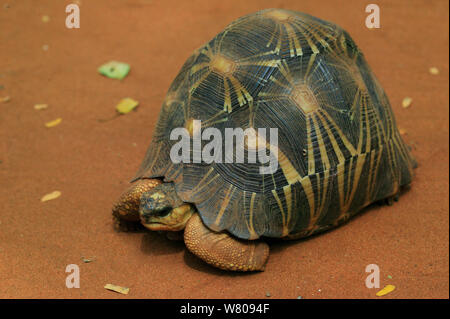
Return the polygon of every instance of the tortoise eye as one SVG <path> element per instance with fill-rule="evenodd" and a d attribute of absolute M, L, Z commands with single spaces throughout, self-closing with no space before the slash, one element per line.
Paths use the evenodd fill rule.
<path fill-rule="evenodd" d="M 161 209 L 159 209 L 154 211 L 155 216 L 159 217 L 163 217 L 168 216 L 172 209 L 171 207 L 165 207 Z"/>

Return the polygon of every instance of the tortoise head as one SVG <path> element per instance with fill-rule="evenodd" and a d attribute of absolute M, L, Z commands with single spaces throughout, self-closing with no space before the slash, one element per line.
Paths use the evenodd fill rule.
<path fill-rule="evenodd" d="M 115 203 L 113 207 L 113 214 L 116 226 L 120 231 L 124 225 L 122 221 L 133 224 L 140 221 L 147 228 L 151 230 L 172 231 L 176 231 L 183 230 L 187 222 L 195 211 L 194 206 L 186 203 L 181 200 L 176 193 L 173 183 L 164 183 L 158 179 L 140 179 L 133 184 L 130 188 L 123 193 Z"/>
<path fill-rule="evenodd" d="M 185 203 L 179 198 L 175 191 L 175 186 L 171 183 L 162 183 L 148 191 L 143 193 L 140 198 L 139 212 L 141 223 L 148 229 L 156 231 L 179 231 L 184 229 L 187 222 L 195 211 L 193 206 L 191 204 Z"/>

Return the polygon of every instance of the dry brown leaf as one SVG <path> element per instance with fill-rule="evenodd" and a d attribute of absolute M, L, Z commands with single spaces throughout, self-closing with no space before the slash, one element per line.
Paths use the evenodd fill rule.
<path fill-rule="evenodd" d="M 90 263 L 94 261 L 95 261 L 96 258 L 94 257 L 86 257 L 82 256 L 81 259 L 84 263 Z"/>
<path fill-rule="evenodd" d="M 128 294 L 130 289 L 128 288 L 115 285 L 111 284 L 106 284 L 104 287 L 105 289 L 116 292 L 127 295 Z"/>
<path fill-rule="evenodd" d="M 48 104 L 35 104 L 34 107 L 35 110 L 41 110 L 46 109 L 48 108 Z"/>
<path fill-rule="evenodd" d="M 4 97 L 0 97 L 0 103 L 6 103 L 10 101 L 11 100 L 10 96 L 6 96 Z"/>
<path fill-rule="evenodd" d="M 386 286 L 382 289 L 376 293 L 376 296 L 383 296 L 395 290 L 396 287 L 393 285 L 388 285 Z"/>
<path fill-rule="evenodd" d="M 62 120 L 61 118 L 58 118 L 54 120 L 46 123 L 45 124 L 46 127 L 49 128 L 56 126 L 60 124 Z"/>
<path fill-rule="evenodd" d="M 51 193 L 49 193 L 45 195 L 41 198 L 41 202 L 44 202 L 55 199 L 61 196 L 61 192 L 59 191 L 54 191 Z"/>
<path fill-rule="evenodd" d="M 438 68 L 434 67 L 433 67 L 429 68 L 429 70 L 430 74 L 434 75 L 438 75 L 440 73 Z"/>
<path fill-rule="evenodd" d="M 121 100 L 116 107 L 116 110 L 121 114 L 126 114 L 130 112 L 136 108 L 139 104 L 139 102 L 131 98 L 125 98 Z"/>
<path fill-rule="evenodd" d="M 404 108 L 408 108 L 412 103 L 412 98 L 410 97 L 405 97 L 402 102 L 402 107 Z"/>

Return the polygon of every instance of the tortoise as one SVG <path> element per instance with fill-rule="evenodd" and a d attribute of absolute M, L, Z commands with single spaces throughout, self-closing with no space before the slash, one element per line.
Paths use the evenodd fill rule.
<path fill-rule="evenodd" d="M 365 207 L 375 202 L 397 200 L 401 189 L 410 185 L 416 163 L 399 133 L 389 100 L 358 47 L 347 32 L 340 27 L 307 14 L 283 9 L 267 9 L 237 19 L 189 57 L 172 83 L 164 100 L 150 146 L 130 188 L 122 194 L 113 207 L 113 215 L 119 226 L 140 221 L 147 229 L 180 236 L 193 254 L 217 268 L 234 271 L 264 271 L 270 248 L 265 240 L 270 238 L 297 239 L 313 235 L 340 225 Z M 236 141 L 236 145 L 243 145 L 245 161 L 239 161 L 235 152 L 209 151 L 214 160 L 191 160 L 190 154 L 195 154 L 194 146 L 189 145 L 187 160 L 174 161 L 170 151 L 179 141 L 170 136 L 175 128 L 185 129 L 189 138 L 204 136 L 207 128 L 214 128 L 222 134 L 229 128 L 245 130 L 244 143 Z M 268 147 L 270 153 L 275 150 L 277 162 L 274 170 L 261 174 L 262 160 L 248 161 L 249 157 L 256 144 Z M 264 138 L 257 128 L 277 128 L 277 143 Z M 225 157 L 234 161 L 223 161 Z"/>

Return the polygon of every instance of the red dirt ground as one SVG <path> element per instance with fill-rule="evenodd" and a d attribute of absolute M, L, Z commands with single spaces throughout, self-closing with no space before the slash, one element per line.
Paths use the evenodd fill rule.
<path fill-rule="evenodd" d="M 377 1 L 381 9 L 381 29 L 371 31 L 364 26 L 366 1 L 143 1 L 81 1 L 81 29 L 65 29 L 65 1 L 2 0 L 0 10 L 0 96 L 11 96 L 11 101 L 0 105 L 0 298 L 265 298 L 267 291 L 274 298 L 373 298 L 377 290 L 365 288 L 365 265 L 376 263 L 381 269 L 381 285 L 394 284 L 397 290 L 382 298 L 449 298 L 449 85 L 448 81 L 449 35 L 449 1 Z M 233 20 L 248 13 L 271 7 L 287 8 L 306 12 L 343 26 L 359 45 L 390 98 L 397 120 L 420 165 L 411 189 L 392 206 L 377 206 L 336 230 L 307 240 L 273 245 L 265 273 L 233 274 L 211 268 L 186 251 L 183 243 L 169 241 L 154 233 L 117 233 L 112 229 L 111 206 L 135 173 L 145 153 L 166 91 L 186 58 L 198 47 L 211 38 Z M 98 75 L 96 68 L 112 58 L 132 65 L 131 73 L 122 82 Z M 116 103 L 127 95 L 141 102 L 138 111 L 99 124 L 98 119 L 114 116 Z M 65 285 L 67 264 L 79 264 L 81 274 L 81 289 L 68 289 Z M 128 296 L 113 293 L 102 288 L 107 282 L 132 288 Z M 63 193 L 58 199 L 42 203 L 39 198 L 56 189 Z M 49 129 L 43 124 L 58 117 L 62 117 L 62 124 Z M 401 108 L 401 100 L 408 95 L 414 99 L 410 108 Z M 48 110 L 36 111 L 32 106 L 38 103 L 49 103 Z M 82 263 L 81 256 L 96 256 L 93 263 Z M 440 69 L 440 75 L 432 75 L 427 71 L 432 65 Z M 41 22 L 42 15 L 51 17 L 48 23 Z M 48 52 L 41 48 L 48 44 Z"/>

